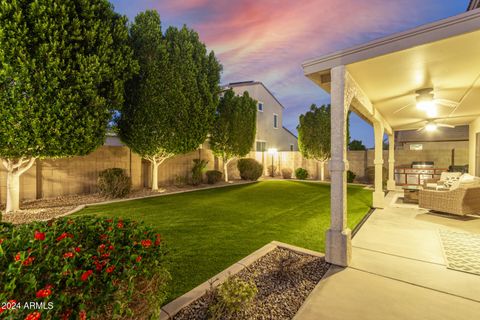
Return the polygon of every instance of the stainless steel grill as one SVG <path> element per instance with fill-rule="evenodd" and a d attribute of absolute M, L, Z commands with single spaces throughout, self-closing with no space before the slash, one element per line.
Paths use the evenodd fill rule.
<path fill-rule="evenodd" d="M 434 162 L 432 161 L 414 161 L 411 166 L 412 168 L 419 169 L 434 168 Z"/>

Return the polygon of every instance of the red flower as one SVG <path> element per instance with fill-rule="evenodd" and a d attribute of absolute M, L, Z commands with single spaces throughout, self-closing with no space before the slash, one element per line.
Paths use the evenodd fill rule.
<path fill-rule="evenodd" d="M 46 289 L 42 289 L 38 291 L 37 290 L 36 297 L 39 298 L 45 298 L 51 295 L 52 294 L 52 290 L 49 288 L 44 288 Z"/>
<path fill-rule="evenodd" d="M 24 319 L 27 320 L 39 320 L 41 318 L 41 314 L 39 312 L 35 311 L 36 312 L 33 312 L 27 315 L 28 316 Z"/>
<path fill-rule="evenodd" d="M 73 238 L 73 235 L 65 232 L 61 234 L 57 239 L 57 241 L 60 241 L 66 238 Z"/>
<path fill-rule="evenodd" d="M 160 234 L 156 234 L 156 239 L 154 244 L 156 245 L 154 246 L 159 246 L 161 242 L 161 236 Z"/>
<path fill-rule="evenodd" d="M 100 246 L 99 244 L 98 250 L 99 252 L 103 252 L 105 249 L 105 244 L 101 244 Z"/>
<path fill-rule="evenodd" d="M 136 262 L 140 262 L 142 259 L 142 257 L 141 256 L 137 256 L 136 261 Z"/>
<path fill-rule="evenodd" d="M 87 315 L 85 310 L 81 310 L 79 313 L 79 319 L 81 320 L 85 320 L 87 319 Z"/>
<path fill-rule="evenodd" d="M 26 266 L 30 266 L 33 262 L 35 259 L 35 257 L 31 256 L 33 257 L 29 257 L 22 262 L 22 265 Z"/>
<path fill-rule="evenodd" d="M 144 248 L 147 248 L 151 246 L 152 245 L 152 241 L 149 239 L 145 239 L 147 240 L 142 240 L 141 243 Z"/>
<path fill-rule="evenodd" d="M 37 240 L 41 241 L 45 240 L 45 233 L 41 232 L 40 233 L 37 229 L 34 233 L 34 239 Z"/>
<path fill-rule="evenodd" d="M 2 238 L 0 238 L 0 246 L 4 241 L 4 239 Z"/>
<path fill-rule="evenodd" d="M 21 259 L 21 257 L 20 253 L 17 253 L 14 258 L 16 262 L 20 261 Z"/>
<path fill-rule="evenodd" d="M 108 231 L 112 231 L 114 229 L 112 227 L 108 227 L 107 229 Z"/>
<path fill-rule="evenodd" d="M 111 223 L 113 222 L 113 219 L 109 219 L 105 220 L 106 222 Z"/>
<path fill-rule="evenodd" d="M 107 273 L 111 273 L 115 270 L 115 266 L 109 266 L 106 270 Z"/>
<path fill-rule="evenodd" d="M 100 240 L 104 240 L 108 238 L 108 235 L 104 234 L 101 234 L 100 236 Z"/>
<path fill-rule="evenodd" d="M 110 253 L 105 253 L 104 255 L 103 253 L 101 257 L 104 258 L 108 258 L 110 255 Z"/>
<path fill-rule="evenodd" d="M 47 284 L 45 287 L 45 289 L 52 289 L 53 287 L 53 285 L 51 284 Z"/>
<path fill-rule="evenodd" d="M 81 276 L 81 281 L 87 281 L 89 277 L 93 272 L 93 270 L 88 270 L 84 272 Z"/>
<path fill-rule="evenodd" d="M 81 249 L 80 247 L 77 247 L 73 250 L 76 250 L 74 251 L 78 253 L 82 250 Z"/>
<path fill-rule="evenodd" d="M 17 302 L 18 301 L 11 299 L 13 300 L 9 300 L 7 304 L 1 307 L 0 308 L 0 314 L 7 310 L 11 309 Z"/>
<path fill-rule="evenodd" d="M 114 250 L 114 246 L 112 245 L 110 245 L 109 248 L 110 251 L 113 251 Z"/>
<path fill-rule="evenodd" d="M 123 221 L 120 220 L 117 224 L 117 226 L 120 230 L 121 229 L 124 227 Z"/>
<path fill-rule="evenodd" d="M 72 258 L 74 257 L 74 253 L 70 252 L 68 252 L 64 254 L 63 257 L 66 258 Z"/>
<path fill-rule="evenodd" d="M 72 309 L 67 309 L 63 314 L 62 312 L 61 319 L 64 320 L 69 320 L 72 313 Z"/>

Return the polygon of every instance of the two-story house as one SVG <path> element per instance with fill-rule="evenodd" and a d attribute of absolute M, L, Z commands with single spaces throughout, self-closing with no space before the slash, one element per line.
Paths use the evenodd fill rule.
<path fill-rule="evenodd" d="M 257 122 L 255 144 L 251 147 L 255 151 L 265 151 L 270 148 L 274 148 L 280 151 L 298 151 L 298 139 L 294 134 L 282 125 L 283 121 L 283 115 L 284 107 L 268 89 L 262 82 L 254 81 L 246 81 L 242 82 L 234 82 L 223 87 L 226 89 L 232 89 L 238 95 L 242 95 L 246 90 L 251 97 L 257 101 Z"/>

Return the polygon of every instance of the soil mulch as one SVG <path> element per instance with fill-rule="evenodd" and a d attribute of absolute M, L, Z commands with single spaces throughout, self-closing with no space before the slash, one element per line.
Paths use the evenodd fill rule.
<path fill-rule="evenodd" d="M 60 217 L 71 211 L 80 205 L 96 203 L 112 200 L 115 200 L 103 196 L 97 192 L 93 194 L 75 195 L 69 195 L 52 198 L 34 200 L 22 201 L 20 206 L 21 210 L 15 213 L 5 214 L 2 215 L 2 221 L 18 224 L 42 220 L 47 220 Z M 124 198 L 139 198 L 163 194 L 168 194 L 176 192 L 200 189 L 213 186 L 206 184 L 196 186 L 186 185 L 181 187 L 171 186 L 160 187 L 158 191 L 153 191 L 149 189 L 134 190 Z M 230 185 L 233 183 L 227 183 L 222 181 L 214 185 L 217 186 Z M 234 181 L 233 184 L 240 184 L 245 183 L 244 181 Z M 4 204 L 0 209 L 5 210 Z"/>
<path fill-rule="evenodd" d="M 221 320 L 244 320 L 248 319 L 265 320 L 269 319 L 276 320 L 292 319 L 309 294 L 327 271 L 330 265 L 323 258 L 299 253 L 283 248 L 277 248 L 238 273 L 233 276 L 247 281 L 252 278 L 257 287 L 258 292 L 253 302 L 241 311 L 229 316 L 223 316 Z M 208 307 L 217 300 L 214 292 L 208 292 L 190 305 L 181 310 L 173 319 L 177 320 L 198 320 L 209 319 Z"/>

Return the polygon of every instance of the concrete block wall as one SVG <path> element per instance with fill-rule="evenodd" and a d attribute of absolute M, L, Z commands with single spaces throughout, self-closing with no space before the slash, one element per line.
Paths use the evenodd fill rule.
<path fill-rule="evenodd" d="M 37 161 L 35 165 L 21 177 L 21 199 L 35 199 L 39 197 L 47 198 L 73 194 L 85 194 L 97 192 L 97 177 L 102 170 L 115 167 L 123 168 L 132 179 L 133 188 L 138 189 L 151 186 L 151 167 L 149 162 L 144 160 L 124 146 L 102 146 L 87 156 L 58 159 L 46 159 Z M 395 153 L 396 165 L 410 165 L 412 161 L 434 161 L 437 168 L 448 168 L 451 161 L 451 149 L 455 149 L 455 163 L 460 166 L 469 162 L 468 141 L 452 141 L 454 142 L 435 143 L 431 142 L 423 143 L 423 150 L 418 151 L 409 150 L 409 144 L 399 146 Z M 200 158 L 208 161 L 207 170 L 215 169 L 223 172 L 223 162 L 214 156 L 208 145 L 204 144 L 200 150 L 166 160 L 159 168 L 159 184 L 167 185 L 173 183 L 176 176 L 189 178 L 194 159 Z M 281 168 L 289 168 L 293 171 L 300 167 L 307 169 L 311 179 L 319 179 L 320 173 L 320 164 L 316 161 L 303 158 L 299 151 L 282 151 L 274 155 L 274 164 L 277 168 L 277 175 L 281 176 Z M 358 182 L 364 180 L 365 170 L 368 166 L 373 166 L 374 154 L 373 150 L 365 151 L 349 151 L 347 154 L 350 170 L 356 174 Z M 268 168 L 271 164 L 272 156 L 266 152 L 256 152 L 252 151 L 246 156 L 255 159 L 264 165 L 264 175 L 268 176 Z M 6 170 L 0 165 L 0 203 L 4 203 L 6 198 Z M 240 178 L 237 168 L 237 160 L 229 162 L 229 176 L 233 179 Z M 388 168 L 388 151 L 383 151 L 384 167 Z M 328 161 L 325 166 L 325 177 L 329 180 Z"/>

